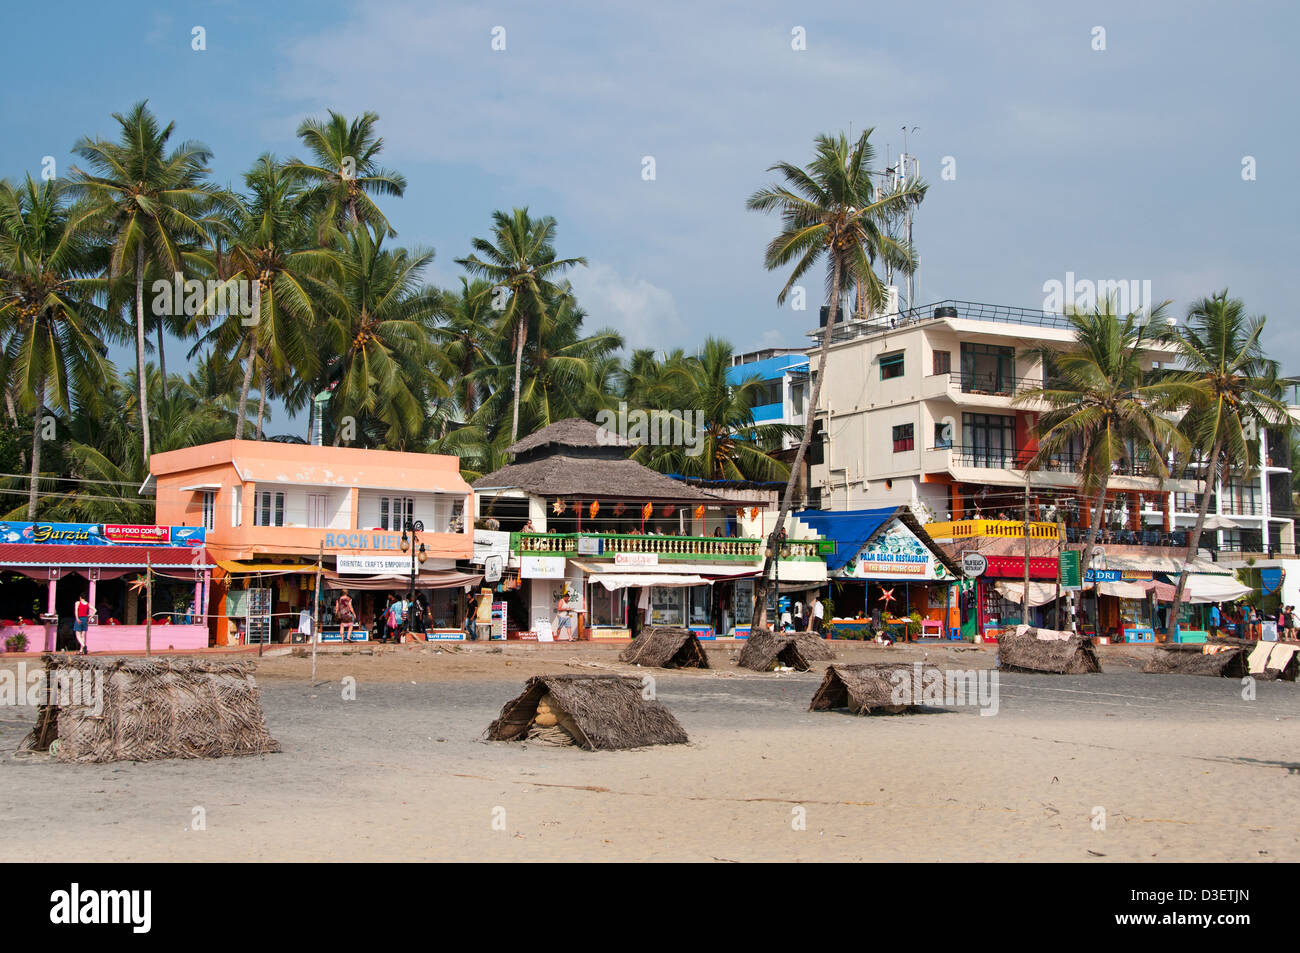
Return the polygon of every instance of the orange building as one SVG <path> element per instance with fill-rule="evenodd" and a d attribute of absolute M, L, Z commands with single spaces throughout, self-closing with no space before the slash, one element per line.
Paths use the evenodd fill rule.
<path fill-rule="evenodd" d="M 269 591 L 274 604 L 272 638 L 313 601 L 316 558 L 323 555 L 324 578 L 332 588 L 352 590 L 365 625 L 369 605 L 364 593 L 405 592 L 411 581 L 413 552 L 421 557 L 415 563 L 415 588 L 429 592 L 432 620 L 454 630 L 463 608 L 454 594 L 482 578 L 455 571 L 456 560 L 469 560 L 473 549 L 473 491 L 460 475 L 458 458 L 451 456 L 241 440 L 230 440 L 152 455 L 150 479 L 156 483 L 156 520 L 165 524 L 205 526 L 207 549 L 215 562 L 211 611 L 214 642 L 225 645 L 252 620 L 244 592 Z M 417 530 L 415 545 L 403 550 L 403 531 L 413 524 Z M 322 592 L 322 605 L 332 604 Z"/>

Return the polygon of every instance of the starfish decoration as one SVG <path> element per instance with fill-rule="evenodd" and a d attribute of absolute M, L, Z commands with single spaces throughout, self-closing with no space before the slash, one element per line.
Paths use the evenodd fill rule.
<path fill-rule="evenodd" d="M 563 500 L 557 499 L 553 505 L 553 511 L 556 515 L 560 515 L 564 513 L 566 509 L 566 506 Z"/>
<path fill-rule="evenodd" d="M 884 589 L 882 585 L 881 590 L 881 598 L 887 605 L 895 599 L 893 588 L 889 589 Z"/>
<path fill-rule="evenodd" d="M 621 516 L 626 509 L 625 505 L 621 500 L 615 504 L 613 511 L 615 516 Z"/>
<path fill-rule="evenodd" d="M 131 590 L 137 593 L 144 592 L 147 586 L 147 580 L 143 577 L 139 577 L 129 583 Z"/>

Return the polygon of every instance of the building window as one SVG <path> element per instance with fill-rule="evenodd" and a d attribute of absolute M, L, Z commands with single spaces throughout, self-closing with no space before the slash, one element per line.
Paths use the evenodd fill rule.
<path fill-rule="evenodd" d="M 215 527 L 215 517 L 216 495 L 215 491 L 204 491 L 202 495 L 202 524 L 205 530 L 213 530 Z"/>
<path fill-rule="evenodd" d="M 946 350 L 935 350 L 933 353 L 933 374 L 938 375 L 951 373 L 951 352 Z"/>
<path fill-rule="evenodd" d="M 1015 348 L 963 342 L 961 346 L 962 392 L 1007 396 L 1015 394 Z"/>
<path fill-rule="evenodd" d="M 973 466 L 1003 469 L 1014 467 L 1017 453 L 1015 417 L 1011 416 L 963 413 L 962 463 Z"/>
<path fill-rule="evenodd" d="M 933 447 L 937 449 L 944 449 L 952 447 L 952 435 L 949 424 L 945 422 L 936 422 L 934 425 L 934 440 Z"/>
<path fill-rule="evenodd" d="M 380 527 L 385 530 L 398 531 L 403 530 L 407 522 L 414 520 L 414 498 L 396 497 L 381 497 L 380 502 Z"/>
<path fill-rule="evenodd" d="M 894 426 L 892 429 L 893 451 L 896 453 L 914 450 L 914 425 L 909 423 L 904 425 Z"/>
<path fill-rule="evenodd" d="M 882 380 L 894 379 L 904 376 L 904 352 L 898 352 L 890 355 L 883 355 L 880 359 L 880 372 Z"/>
<path fill-rule="evenodd" d="M 327 508 L 328 494 L 307 494 L 307 525 L 314 528 L 327 527 Z"/>
<path fill-rule="evenodd" d="M 254 525 L 280 527 L 284 526 L 285 506 L 285 494 L 281 491 L 261 491 L 256 494 L 255 501 Z"/>
<path fill-rule="evenodd" d="M 232 499 L 231 522 L 232 527 L 238 527 L 242 525 L 242 486 L 233 486 Z"/>

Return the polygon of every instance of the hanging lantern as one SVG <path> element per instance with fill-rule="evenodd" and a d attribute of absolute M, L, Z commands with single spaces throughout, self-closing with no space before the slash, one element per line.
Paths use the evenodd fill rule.
<path fill-rule="evenodd" d="M 694 517 L 696 520 L 700 520 L 704 519 L 705 513 L 705 507 L 702 503 L 694 510 Z"/>
<path fill-rule="evenodd" d="M 621 500 L 614 505 L 613 512 L 616 517 L 621 516 L 625 512 L 626 508 L 625 504 Z"/>
<path fill-rule="evenodd" d="M 566 510 L 566 505 L 563 500 L 557 499 L 553 505 L 553 512 L 557 515 L 563 514 Z"/>
<path fill-rule="evenodd" d="M 598 501 L 594 501 L 590 504 L 589 511 L 589 517 L 594 519 L 600 510 L 600 505 Z"/>
<path fill-rule="evenodd" d="M 760 512 L 760 508 L 756 506 L 750 508 L 749 515 L 751 521 L 757 520 Z"/>
<path fill-rule="evenodd" d="M 669 517 L 673 515 L 676 509 L 676 505 L 669 505 L 664 507 L 663 512 L 663 517 Z"/>
<path fill-rule="evenodd" d="M 642 512 L 642 520 L 649 519 L 653 513 L 653 503 L 647 502 L 644 506 Z"/>

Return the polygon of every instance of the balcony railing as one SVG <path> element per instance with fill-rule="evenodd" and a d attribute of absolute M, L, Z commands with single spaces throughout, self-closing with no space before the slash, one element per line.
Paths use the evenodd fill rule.
<path fill-rule="evenodd" d="M 1024 538 L 1025 525 L 1023 521 L 993 520 L 976 519 L 926 524 L 925 529 L 932 538 L 937 540 L 979 538 Z M 1060 539 L 1058 523 L 1032 522 L 1029 525 L 1030 539 L 1055 540 Z"/>
<path fill-rule="evenodd" d="M 995 373 L 983 373 L 963 372 L 960 376 L 960 389 L 963 394 L 1012 397 L 1021 392 L 1041 387 L 1043 382 L 1038 378 L 1023 378 L 1002 376 Z"/>
<path fill-rule="evenodd" d="M 575 533 L 569 534 L 544 533 L 512 533 L 511 550 L 521 554 L 559 555 L 596 558 L 620 553 L 637 554 L 655 554 L 668 561 L 683 560 L 753 561 L 764 557 L 766 543 L 764 539 L 723 537 L 667 536 L 631 534 Z M 782 558 L 793 559 L 818 558 L 820 540 L 788 540 L 783 546 Z"/>
<path fill-rule="evenodd" d="M 932 446 L 931 451 L 951 450 L 953 465 L 979 468 L 1002 469 L 1024 469 L 1034 457 L 1034 451 L 1022 450 L 1000 450 L 981 447 L 951 446 Z M 1082 456 L 1071 454 L 1055 454 L 1038 462 L 1034 471 L 1079 474 L 1085 465 Z M 1136 459 L 1112 466 L 1112 475 L 1135 476 L 1155 476 L 1148 458 L 1140 456 Z"/>

